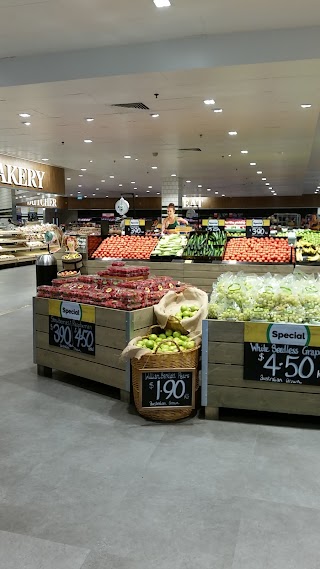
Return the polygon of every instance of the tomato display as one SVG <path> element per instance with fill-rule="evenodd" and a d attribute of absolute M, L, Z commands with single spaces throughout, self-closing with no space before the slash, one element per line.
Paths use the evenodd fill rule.
<path fill-rule="evenodd" d="M 236 261 L 250 263 L 250 262 L 265 263 L 290 263 L 291 257 L 291 249 L 286 239 L 280 238 L 239 238 L 235 239 L 232 239 L 228 242 L 224 257 L 224 261 Z"/>
<path fill-rule="evenodd" d="M 112 236 L 105 239 L 92 255 L 92 258 L 96 258 L 133 259 L 149 259 L 152 252 L 158 242 L 158 238 L 147 234 L 147 236 Z"/>

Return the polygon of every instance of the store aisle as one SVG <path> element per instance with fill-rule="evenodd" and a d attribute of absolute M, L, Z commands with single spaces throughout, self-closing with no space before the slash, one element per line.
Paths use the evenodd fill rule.
<path fill-rule="evenodd" d="M 176 569 L 289 569 L 315 569 L 319 566 L 320 550 L 318 531 L 320 520 L 320 430 L 192 420 L 183 424 L 166 426 L 149 423 L 128 412 L 125 404 L 106 396 L 87 391 L 64 381 L 62 373 L 53 379 L 38 378 L 32 362 L 32 326 L 31 297 L 35 290 L 34 266 L 0 271 L 0 441 L 1 455 L 0 488 L 0 539 L 1 567 L 8 569 Z"/>

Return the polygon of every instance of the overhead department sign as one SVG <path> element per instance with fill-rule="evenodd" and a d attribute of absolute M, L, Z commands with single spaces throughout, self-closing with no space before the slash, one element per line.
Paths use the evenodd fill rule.
<path fill-rule="evenodd" d="M 12 185 L 31 188 L 43 189 L 43 185 L 45 173 L 44 171 L 36 169 L 19 166 L 15 166 L 8 163 L 0 162 L 0 183 L 3 184 Z"/>

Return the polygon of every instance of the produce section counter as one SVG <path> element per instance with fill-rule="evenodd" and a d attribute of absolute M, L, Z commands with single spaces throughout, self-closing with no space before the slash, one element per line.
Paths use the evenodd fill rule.
<path fill-rule="evenodd" d="M 251 323 L 252 344 L 245 348 L 245 322 L 203 320 L 202 354 L 202 404 L 205 408 L 205 418 L 218 420 L 220 408 L 240 409 L 320 416 L 320 365 L 319 356 L 315 352 L 320 349 L 312 346 L 320 345 L 320 327 L 286 324 L 286 333 L 295 335 L 294 342 L 300 341 L 300 345 L 290 344 L 291 340 L 286 340 L 287 344 L 267 344 L 267 352 L 265 342 L 268 342 L 268 330 L 272 325 L 276 333 L 280 326 L 267 323 Z M 299 340 L 299 334 L 309 336 L 309 345 L 303 345 L 304 340 Z M 273 375 L 277 376 L 271 382 L 270 378 Z"/>
<path fill-rule="evenodd" d="M 130 365 L 120 359 L 121 353 L 129 341 L 135 337 L 145 334 L 154 323 L 153 306 L 131 312 L 80 304 L 80 324 L 71 319 L 68 328 L 59 326 L 61 312 L 71 303 L 43 298 L 33 298 L 33 332 L 34 362 L 37 366 L 39 375 L 51 376 L 53 370 L 57 370 L 115 387 L 120 389 L 121 398 L 127 401 L 129 397 L 131 381 L 130 376 Z M 57 346 L 62 340 L 67 346 L 62 348 Z M 79 346 L 84 351 L 78 351 Z"/>

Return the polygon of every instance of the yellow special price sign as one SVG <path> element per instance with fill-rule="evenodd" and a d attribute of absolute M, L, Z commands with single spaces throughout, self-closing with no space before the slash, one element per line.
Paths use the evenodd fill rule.
<path fill-rule="evenodd" d="M 54 316 L 78 321 L 91 323 L 95 323 L 95 307 L 74 302 L 64 301 L 49 299 L 49 316 Z"/>
<path fill-rule="evenodd" d="M 223 219 L 203 219 L 202 222 L 202 227 L 211 228 L 211 229 L 214 228 L 224 229 L 225 225 L 225 220 Z"/>
<path fill-rule="evenodd" d="M 262 220 L 264 219 L 247 219 L 246 222 L 246 236 L 247 238 L 256 237 L 268 237 L 270 234 L 270 220 L 268 219 Z"/>
<path fill-rule="evenodd" d="M 320 326 L 309 326 L 302 324 L 246 322 L 244 326 L 244 379 L 277 383 L 320 385 Z"/>

